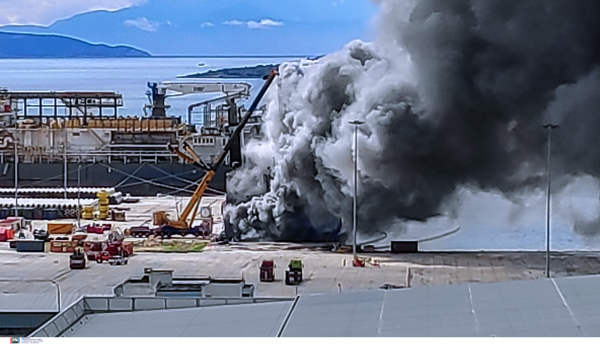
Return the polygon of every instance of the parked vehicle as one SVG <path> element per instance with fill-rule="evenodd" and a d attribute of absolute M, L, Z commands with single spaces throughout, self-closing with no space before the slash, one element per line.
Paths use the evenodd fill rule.
<path fill-rule="evenodd" d="M 138 226 L 136 227 L 131 227 L 129 231 L 130 236 L 135 237 L 141 238 L 144 237 L 148 237 L 153 234 L 152 229 L 151 231 L 150 227 L 144 226 Z"/>
<path fill-rule="evenodd" d="M 124 251 L 122 254 L 110 257 L 108 261 L 110 265 L 126 265 L 128 262 L 128 256 L 127 258 L 125 252 Z"/>
<path fill-rule="evenodd" d="M 288 267 L 288 270 L 286 271 L 285 282 L 286 285 L 297 285 L 301 283 L 303 278 L 302 273 L 303 265 L 301 260 L 297 259 L 292 259 Z"/>
<path fill-rule="evenodd" d="M 187 229 L 182 230 L 171 226 L 164 226 L 156 229 L 154 234 L 163 238 L 170 238 L 174 235 L 180 235 L 183 237 L 187 235 L 192 235 L 196 237 L 202 236 L 204 237 L 212 235 L 212 229 L 205 226 L 197 226 Z"/>
<path fill-rule="evenodd" d="M 85 253 L 81 247 L 77 247 L 74 252 L 70 256 L 69 263 L 70 269 L 85 269 L 86 265 Z"/>
<path fill-rule="evenodd" d="M 103 250 L 103 243 L 101 242 L 85 242 L 84 245 L 86 254 L 89 261 L 96 261 L 96 256 L 100 254 Z"/>
<path fill-rule="evenodd" d="M 273 260 L 263 260 L 261 265 L 260 266 L 260 273 L 259 277 L 261 282 L 273 282 L 275 279 L 274 269 L 275 267 Z"/>
<path fill-rule="evenodd" d="M 38 240 L 42 240 L 46 242 L 49 241 L 49 234 L 47 230 L 45 229 L 34 229 L 33 233 L 34 239 Z"/>
<path fill-rule="evenodd" d="M 110 243 L 106 244 L 106 249 L 101 252 L 100 254 L 96 254 L 96 262 L 101 264 L 106 261 L 111 265 L 127 265 L 129 255 L 127 251 L 123 249 L 122 244 L 119 242 L 115 243 Z"/>

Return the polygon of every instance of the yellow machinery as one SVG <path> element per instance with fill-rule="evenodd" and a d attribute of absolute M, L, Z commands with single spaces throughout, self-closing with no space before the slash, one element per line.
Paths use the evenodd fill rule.
<path fill-rule="evenodd" d="M 181 213 L 177 220 L 170 220 L 165 211 L 158 211 L 153 213 L 153 222 L 155 226 L 159 226 L 158 234 L 164 236 L 169 236 L 172 234 L 186 234 L 191 231 L 203 196 L 210 183 L 232 147 L 234 142 L 239 136 L 251 116 L 276 76 L 277 72 L 273 70 L 266 79 L 266 81 L 256 98 L 251 105 L 248 111 L 237 126 L 223 150 L 217 158 L 210 166 L 206 164 L 200 159 L 189 145 L 184 144 L 185 154 L 177 147 L 168 147 L 181 158 L 198 166 L 206 171 L 202 179 L 185 208 Z"/>
<path fill-rule="evenodd" d="M 94 211 L 93 206 L 84 206 L 82 211 L 81 218 L 85 220 L 91 220 L 94 218 L 93 211 Z"/>
<path fill-rule="evenodd" d="M 109 196 L 107 192 L 103 190 L 97 193 L 97 194 L 99 206 L 99 212 L 98 219 L 103 220 L 104 220 L 108 219 L 109 207 Z"/>

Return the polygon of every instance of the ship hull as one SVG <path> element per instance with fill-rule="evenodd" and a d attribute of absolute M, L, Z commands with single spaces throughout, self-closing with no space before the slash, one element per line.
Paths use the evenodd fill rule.
<path fill-rule="evenodd" d="M 84 187 L 112 187 L 124 194 L 130 194 L 134 196 L 155 196 L 159 194 L 167 195 L 188 196 L 192 194 L 203 175 L 203 171 L 194 165 L 164 162 L 122 163 L 118 162 L 108 163 L 99 162 L 90 164 L 67 163 L 67 187 L 78 187 L 78 167 L 81 166 L 79 177 L 79 186 Z M 61 163 L 19 163 L 18 168 L 18 188 L 65 187 L 65 165 Z M 15 187 L 15 166 L 13 162 L 0 164 L 0 187 Z M 209 192 L 218 194 L 225 192 L 225 174 L 231 169 L 224 165 L 217 172 L 209 187 Z"/>

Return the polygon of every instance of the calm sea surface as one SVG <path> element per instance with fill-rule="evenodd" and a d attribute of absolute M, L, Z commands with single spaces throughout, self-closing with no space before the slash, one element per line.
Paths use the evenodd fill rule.
<path fill-rule="evenodd" d="M 263 81 L 259 79 L 242 80 L 238 79 L 177 79 L 178 76 L 211 70 L 232 67 L 252 66 L 260 64 L 269 64 L 297 60 L 297 58 L 117 58 L 113 59 L 0 59 L 0 88 L 6 88 L 10 91 L 106 91 L 122 93 L 124 100 L 124 107 L 119 110 L 120 115 L 143 115 L 143 106 L 149 102 L 146 94 L 148 82 L 181 81 L 217 81 L 226 82 L 243 81 L 252 85 L 253 95 L 257 93 Z M 168 110 L 171 115 L 186 117 L 187 105 L 210 98 L 204 95 L 189 95 L 169 98 L 167 102 L 172 107 Z M 198 64 L 205 64 L 201 68 Z"/>

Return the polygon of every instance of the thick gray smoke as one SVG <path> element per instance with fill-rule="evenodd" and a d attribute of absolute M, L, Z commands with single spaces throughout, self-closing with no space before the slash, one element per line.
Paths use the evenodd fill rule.
<path fill-rule="evenodd" d="M 487 0 L 380 0 L 379 39 L 373 43 L 351 42 L 341 51 L 324 57 L 314 64 L 289 63 L 281 66 L 280 75 L 270 92 L 263 140 L 249 143 L 245 149 L 247 165 L 232 176 L 227 188 L 235 205 L 228 208 L 229 220 L 242 236 L 279 240 L 306 240 L 335 228 L 335 218 L 341 218 L 347 225 L 351 218 L 353 162 L 353 126 L 347 122 L 357 119 L 364 121 L 359 133 L 359 188 L 361 229 L 366 232 L 388 229 L 399 220 L 424 220 L 437 214 L 450 203 L 458 186 L 500 192 L 511 199 L 544 185 L 547 132 L 541 126 L 549 121 L 560 126 L 554 133 L 554 173 L 560 181 L 578 175 L 600 176 L 600 153 L 595 148 L 600 127 L 600 3 L 596 0 L 529 0 L 509 1 Z M 263 176 L 271 168 L 273 178 L 267 191 Z M 580 223 L 581 232 L 594 231 Z M 566 187 L 567 181 L 556 188 Z"/>

